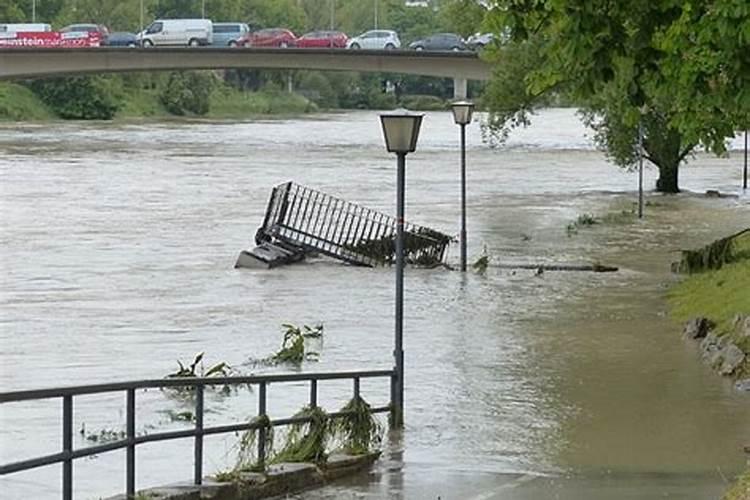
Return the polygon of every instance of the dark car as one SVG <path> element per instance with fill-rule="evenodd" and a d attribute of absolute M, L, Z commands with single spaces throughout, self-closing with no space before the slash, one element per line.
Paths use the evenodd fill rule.
<path fill-rule="evenodd" d="M 138 46 L 138 42 L 136 34 L 128 32 L 115 32 L 110 34 L 103 45 L 114 47 L 129 47 L 134 48 Z"/>
<path fill-rule="evenodd" d="M 262 29 L 248 34 L 238 39 L 238 45 L 246 47 L 278 47 L 283 48 L 296 46 L 297 37 L 293 32 L 287 29 L 279 28 L 272 28 L 270 29 Z"/>
<path fill-rule="evenodd" d="M 438 33 L 423 39 L 412 42 L 409 46 L 410 49 L 417 50 L 457 51 L 462 50 L 466 50 L 466 46 L 462 38 L 458 35 L 451 33 Z"/>
<path fill-rule="evenodd" d="M 302 48 L 346 48 L 348 40 L 346 33 L 334 31 L 317 31 L 315 32 L 308 33 L 296 39 L 296 46 Z"/>

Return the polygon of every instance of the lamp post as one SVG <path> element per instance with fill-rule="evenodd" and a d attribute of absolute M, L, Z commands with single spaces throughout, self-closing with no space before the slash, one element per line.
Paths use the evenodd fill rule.
<path fill-rule="evenodd" d="M 744 159 L 743 182 L 743 189 L 747 190 L 748 186 L 748 132 L 749 131 L 745 130 L 744 137 Z"/>
<path fill-rule="evenodd" d="M 36 0 L 32 0 L 32 23 L 36 23 Z"/>
<path fill-rule="evenodd" d="M 475 106 L 472 102 L 466 101 L 460 101 L 452 103 L 452 109 L 455 123 L 460 126 L 461 158 L 460 172 L 461 182 L 461 219 L 460 242 L 460 270 L 466 273 L 467 265 L 467 245 L 466 222 L 466 136 L 465 128 L 467 124 L 471 123 L 473 112 Z"/>
<path fill-rule="evenodd" d="M 644 117 L 650 112 L 648 104 L 643 104 L 639 109 L 639 119 L 637 133 L 637 146 L 638 168 L 638 218 L 643 219 L 644 203 L 643 181 L 644 155 L 644 140 L 645 136 L 644 123 Z"/>
<path fill-rule="evenodd" d="M 404 386 L 403 314 L 403 278 L 404 256 L 404 223 L 405 201 L 405 159 L 407 154 L 415 151 L 422 121 L 424 115 L 405 112 L 397 112 L 390 114 L 381 114 L 380 118 L 387 151 L 397 154 L 397 190 L 396 259 L 395 330 L 394 353 L 394 362 L 395 380 L 391 390 L 391 400 L 393 407 L 391 421 L 394 428 L 403 427 Z"/>

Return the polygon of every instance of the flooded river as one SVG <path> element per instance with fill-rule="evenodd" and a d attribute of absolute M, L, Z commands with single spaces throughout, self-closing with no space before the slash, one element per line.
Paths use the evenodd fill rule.
<path fill-rule="evenodd" d="M 665 197 L 649 193 L 645 220 L 594 226 L 569 236 L 565 227 L 583 212 L 600 215 L 634 208 L 636 175 L 612 166 L 593 148 L 572 110 L 547 110 L 528 129 L 512 135 L 505 149 L 492 149 L 482 143 L 478 125 L 469 128 L 468 209 L 469 254 L 476 258 L 485 247 L 495 263 L 602 263 L 619 266 L 618 273 L 512 271 L 491 266 L 485 274 L 407 269 L 405 298 L 406 426 L 403 434 L 390 436 L 384 457 L 373 473 L 302 497 L 316 498 L 570 499 L 715 498 L 744 464 L 741 446 L 750 443 L 750 394 L 741 394 L 699 362 L 695 349 L 680 339 L 678 326 L 669 319 L 664 294 L 677 251 L 735 231 L 750 221 L 750 197 L 740 194 L 740 154 L 722 160 L 700 153 L 680 175 L 685 194 Z M 222 122 L 0 124 L 0 388 L 7 390 L 161 377 L 204 350 L 207 364 L 225 360 L 242 373 L 265 371 L 247 362 L 278 350 L 282 323 L 325 323 L 320 361 L 304 363 L 303 371 L 390 368 L 393 338 L 393 269 L 357 269 L 321 259 L 273 271 L 234 270 L 237 253 L 251 244 L 272 186 L 290 180 L 390 213 L 395 211 L 395 160 L 385 152 L 376 112 L 358 112 L 285 120 Z M 407 218 L 455 235 L 459 224 L 457 129 L 447 113 L 429 113 L 425 120 L 417 152 L 407 158 Z M 59 401 L 0 406 L 0 463 L 60 450 Z M 138 487 L 154 486 L 188 479 L 192 470 L 191 440 L 138 447 Z M 76 498 L 99 498 L 124 490 L 124 451 L 75 462 Z M 84 436 L 124 430 L 124 396 L 84 397 L 76 400 L 76 447 L 92 444 Z M 2 499 L 59 498 L 60 466 L 0 477 Z M 180 405 L 153 391 L 139 396 L 138 433 L 181 427 L 168 416 Z M 232 422 L 255 413 L 255 396 L 242 393 L 231 397 L 209 396 L 207 425 Z M 270 416 L 286 417 L 304 404 L 307 388 L 298 385 L 270 387 Z M 212 472 L 232 461 L 235 436 L 207 438 L 205 468 Z M 321 383 L 321 403 L 333 411 L 350 396 L 349 384 Z M 378 406 L 388 401 L 385 381 L 363 383 L 363 396 Z M 711 200 L 696 195 L 710 188 L 741 196 Z M 658 173 L 649 168 L 645 185 L 652 187 Z M 458 245 L 450 250 L 449 261 L 458 261 Z"/>

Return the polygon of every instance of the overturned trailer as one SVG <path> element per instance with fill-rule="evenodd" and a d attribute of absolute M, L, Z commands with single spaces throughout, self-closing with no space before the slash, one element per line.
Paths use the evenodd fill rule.
<path fill-rule="evenodd" d="M 263 224 L 255 234 L 256 247 L 240 253 L 235 267 L 261 267 L 268 268 L 301 261 L 309 254 L 320 254 L 358 266 L 388 265 L 395 261 L 396 218 L 291 182 L 287 182 L 273 188 L 266 210 Z M 404 228 L 405 234 L 405 259 L 408 263 L 424 266 L 433 266 L 441 264 L 452 237 L 429 228 L 407 223 Z"/>

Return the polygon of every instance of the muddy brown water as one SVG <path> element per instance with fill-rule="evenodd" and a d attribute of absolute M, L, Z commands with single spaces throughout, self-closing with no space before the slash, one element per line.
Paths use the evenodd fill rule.
<path fill-rule="evenodd" d="M 545 272 L 489 268 L 485 276 L 437 270 L 408 270 L 406 280 L 406 429 L 389 440 L 384 458 L 373 473 L 303 496 L 314 498 L 712 498 L 744 464 L 741 446 L 750 442 L 750 396 L 738 393 L 699 362 L 694 348 L 679 339 L 679 327 L 668 317 L 664 294 L 677 251 L 734 231 L 750 223 L 750 197 L 740 192 L 740 154 L 722 160 L 700 153 L 680 175 L 685 194 L 665 197 L 649 193 L 646 220 L 594 226 L 569 237 L 564 227 L 581 213 L 603 214 L 633 209 L 635 174 L 618 170 L 593 149 L 572 110 L 546 110 L 530 129 L 513 134 L 507 147 L 493 150 L 481 142 L 478 124 L 469 128 L 469 254 L 477 257 L 485 246 L 495 263 L 602 263 L 620 266 L 619 273 Z M 389 368 L 392 346 L 393 276 L 392 269 L 356 269 L 321 259 L 274 271 L 233 270 L 236 253 L 250 245 L 272 186 L 290 179 L 376 209 L 393 212 L 395 163 L 384 151 L 376 112 L 358 112 L 301 118 L 233 123 L 220 122 L 0 124 L 0 270 L 0 387 L 9 390 L 163 376 L 202 350 L 208 362 L 226 361 L 244 373 L 269 371 L 247 362 L 273 353 L 281 342 L 280 323 L 325 323 L 320 362 L 303 364 L 302 371 Z M 411 221 L 456 234 L 459 220 L 457 130 L 446 113 L 428 113 L 417 152 L 407 159 L 407 215 Z M 59 402 L 0 406 L 0 463 L 55 452 L 59 447 Z M 139 446 L 138 486 L 145 487 L 188 479 L 193 469 L 190 441 Z M 124 486 L 124 453 L 118 452 L 75 463 L 76 498 L 96 498 L 119 492 Z M 83 436 L 124 429 L 123 396 L 82 397 L 76 404 L 77 447 L 92 444 Z M 2 498 L 59 498 L 60 468 L 56 466 L 0 477 Z M 184 427 L 169 416 L 184 407 L 156 390 L 139 395 L 138 431 L 144 433 Z M 236 421 L 255 413 L 255 394 L 229 396 L 210 395 L 206 425 Z M 305 385 L 270 387 L 271 416 L 286 417 L 305 403 Z M 207 439 L 205 470 L 221 470 L 233 459 L 235 436 Z M 321 402 L 331 411 L 346 402 L 350 384 L 321 384 Z M 376 405 L 388 401 L 386 383 L 366 382 L 362 394 Z M 706 199 L 696 194 L 710 188 L 739 195 L 735 198 Z M 657 172 L 647 169 L 646 186 L 652 186 Z M 457 245 L 448 257 L 457 261 Z"/>

